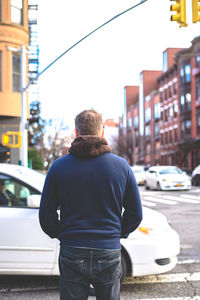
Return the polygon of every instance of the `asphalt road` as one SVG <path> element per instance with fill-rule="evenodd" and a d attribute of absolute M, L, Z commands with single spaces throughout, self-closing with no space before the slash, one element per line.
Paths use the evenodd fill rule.
<path fill-rule="evenodd" d="M 170 299 L 179 300 L 200 299 L 200 209 L 200 187 L 193 187 L 191 191 L 172 191 L 168 192 L 154 191 L 147 191 L 142 187 L 140 187 L 143 205 L 164 213 L 170 221 L 173 228 L 179 233 L 181 241 L 181 251 L 179 257 L 179 261 L 176 267 L 168 273 L 155 276 L 150 276 L 131 278 L 127 278 L 121 289 L 121 300 L 138 299 L 152 300 L 155 299 L 165 300 Z M 51 300 L 59 300 L 58 277 L 28 276 L 0 276 L 0 299 L 27 300 L 46 299 Z M 94 297 L 89 297 L 90 300 L 97 299 Z"/>

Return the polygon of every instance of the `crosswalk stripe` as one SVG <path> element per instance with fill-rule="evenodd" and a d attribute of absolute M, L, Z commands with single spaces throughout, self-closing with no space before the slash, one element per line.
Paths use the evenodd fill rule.
<path fill-rule="evenodd" d="M 152 207 L 156 206 L 156 204 L 148 201 L 142 200 L 142 204 L 146 206 Z"/>
<path fill-rule="evenodd" d="M 179 196 L 182 196 L 180 197 L 186 198 L 193 199 L 197 201 L 198 202 L 200 202 L 200 196 L 189 195 L 183 194 Z"/>
<path fill-rule="evenodd" d="M 165 196 L 164 194 L 163 198 L 171 200 L 174 200 L 180 202 L 191 203 L 195 204 L 200 203 L 196 200 L 190 199 L 188 197 L 188 200 L 180 198 L 177 194 L 176 198 L 175 196 L 169 196 L 171 195 L 167 196 L 168 195 Z"/>
<path fill-rule="evenodd" d="M 192 273 L 177 273 L 171 274 L 153 275 L 141 277 L 130 277 L 126 278 L 125 282 L 123 283 L 128 284 L 134 284 L 161 283 L 183 282 L 194 281 L 200 281 L 200 272 L 196 272 Z"/>
<path fill-rule="evenodd" d="M 158 199 L 159 198 L 149 196 L 145 196 L 144 198 L 145 200 L 149 200 L 153 202 L 157 202 L 162 203 L 173 205 L 178 204 L 176 201 L 166 200 L 162 198 Z"/>

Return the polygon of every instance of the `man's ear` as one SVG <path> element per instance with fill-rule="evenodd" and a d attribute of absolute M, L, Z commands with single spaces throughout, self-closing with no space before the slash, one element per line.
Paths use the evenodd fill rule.
<path fill-rule="evenodd" d="M 75 127 L 74 131 L 76 139 L 78 136 L 78 131 Z"/>

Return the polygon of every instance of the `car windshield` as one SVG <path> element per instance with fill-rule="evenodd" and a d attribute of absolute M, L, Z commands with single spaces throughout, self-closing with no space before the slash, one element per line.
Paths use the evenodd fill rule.
<path fill-rule="evenodd" d="M 183 174 L 183 173 L 180 169 L 176 168 L 165 168 L 160 170 L 159 169 L 159 174 L 163 175 L 164 174 Z"/>

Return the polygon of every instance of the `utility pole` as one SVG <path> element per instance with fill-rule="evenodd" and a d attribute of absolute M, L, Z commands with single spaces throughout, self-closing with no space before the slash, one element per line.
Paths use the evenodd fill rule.
<path fill-rule="evenodd" d="M 21 93 L 21 143 L 21 165 L 27 167 L 28 165 L 28 146 L 27 127 L 27 112 L 26 93 L 26 50 L 25 46 L 22 46 L 20 50 L 20 69 L 21 83 L 20 87 Z"/>

